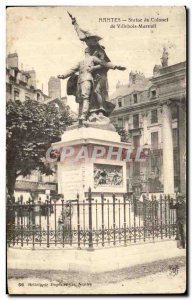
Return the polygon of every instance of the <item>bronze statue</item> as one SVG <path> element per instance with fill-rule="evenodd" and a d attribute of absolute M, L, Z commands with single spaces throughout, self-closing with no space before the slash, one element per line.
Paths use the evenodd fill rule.
<path fill-rule="evenodd" d="M 94 91 L 92 99 L 90 108 L 90 112 L 95 112 L 102 111 L 102 112 L 105 116 L 109 116 L 112 112 L 115 107 L 115 105 L 108 101 L 108 84 L 107 75 L 108 69 L 104 67 L 99 69 L 98 69 L 93 72 L 94 82 Z M 110 62 L 110 60 L 106 54 L 105 49 L 104 47 L 99 44 L 99 42 L 102 38 L 99 36 L 95 34 L 90 33 L 89 31 L 85 31 L 81 29 L 77 23 L 75 18 L 74 18 L 69 14 L 72 20 L 72 23 L 74 26 L 78 36 L 81 41 L 85 42 L 88 47 L 90 51 L 90 54 L 93 55 L 106 62 Z"/>
<path fill-rule="evenodd" d="M 110 61 L 105 52 L 104 48 L 99 44 L 99 40 L 102 38 L 97 35 L 91 34 L 90 32 L 80 29 L 75 19 L 69 14 L 72 20 L 72 24 L 73 24 L 80 40 L 85 42 L 88 47 L 86 48 L 85 53 L 85 59 L 69 70 L 63 75 L 59 75 L 58 78 L 63 79 L 70 77 L 67 83 L 67 94 L 76 96 L 76 102 L 79 103 L 79 119 L 80 123 L 86 124 L 86 121 L 90 121 L 94 119 L 90 116 L 92 115 L 99 114 L 108 117 L 114 109 L 115 105 L 108 101 L 108 90 L 107 73 L 109 69 L 125 70 L 125 67 L 117 66 L 113 65 Z M 80 72 L 77 77 L 76 72 Z"/>

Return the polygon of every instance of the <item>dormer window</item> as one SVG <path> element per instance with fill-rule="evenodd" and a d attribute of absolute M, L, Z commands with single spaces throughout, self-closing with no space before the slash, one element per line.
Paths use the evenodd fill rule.
<path fill-rule="evenodd" d="M 41 94 L 37 93 L 37 101 L 40 101 L 40 95 Z"/>
<path fill-rule="evenodd" d="M 133 94 L 133 100 L 134 104 L 136 104 L 138 100 L 137 95 L 138 94 Z"/>
<path fill-rule="evenodd" d="M 156 98 L 156 90 L 152 90 L 151 93 L 151 98 Z"/>
<path fill-rule="evenodd" d="M 20 96 L 19 90 L 14 90 L 14 98 L 15 102 L 17 100 L 19 100 L 19 94 Z"/>
<path fill-rule="evenodd" d="M 122 98 L 119 98 L 118 101 L 118 107 L 121 108 L 122 106 Z"/>

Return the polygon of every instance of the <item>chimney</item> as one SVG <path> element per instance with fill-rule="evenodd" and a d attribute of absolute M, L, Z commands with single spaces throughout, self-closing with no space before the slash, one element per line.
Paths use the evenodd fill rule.
<path fill-rule="evenodd" d="M 18 68 L 18 55 L 15 51 L 15 53 L 8 54 L 7 58 L 7 62 L 6 62 L 8 67 L 11 68 L 11 67 L 14 68 Z"/>
<path fill-rule="evenodd" d="M 120 82 L 119 79 L 116 85 L 116 89 L 119 89 L 120 87 Z"/>
<path fill-rule="evenodd" d="M 34 87 L 35 89 L 36 87 L 36 74 L 35 70 L 32 69 L 32 70 L 27 71 L 27 72 L 30 76 L 29 81 L 29 85 Z"/>
<path fill-rule="evenodd" d="M 135 71 L 136 72 L 131 71 L 129 75 L 129 81 L 130 85 L 135 84 L 141 84 L 145 82 L 146 80 L 145 75 L 143 73 Z"/>
<path fill-rule="evenodd" d="M 51 76 L 48 82 L 48 93 L 51 98 L 54 99 L 58 98 L 59 100 L 61 97 L 61 83 L 59 79 L 53 76 Z"/>

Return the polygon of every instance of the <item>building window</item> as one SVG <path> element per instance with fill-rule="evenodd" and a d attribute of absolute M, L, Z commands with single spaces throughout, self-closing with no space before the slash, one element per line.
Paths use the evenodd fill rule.
<path fill-rule="evenodd" d="M 133 176 L 139 176 L 140 174 L 140 162 L 138 162 L 134 161 L 133 164 Z"/>
<path fill-rule="evenodd" d="M 125 106 L 128 106 L 129 104 L 129 98 L 130 100 L 129 96 L 130 95 L 126 96 L 125 97 L 124 99 L 125 103 L 124 101 Z"/>
<path fill-rule="evenodd" d="M 159 178 L 160 172 L 160 157 L 156 155 L 152 155 L 150 158 L 151 166 L 151 173 L 153 173 L 155 177 Z"/>
<path fill-rule="evenodd" d="M 129 117 L 128 117 L 124 119 L 124 127 L 127 132 L 129 129 Z"/>
<path fill-rule="evenodd" d="M 118 107 L 122 107 L 122 99 L 120 97 L 118 100 Z"/>
<path fill-rule="evenodd" d="M 16 100 L 14 101 L 19 100 L 19 91 L 18 90 L 14 90 L 14 100 Z"/>
<path fill-rule="evenodd" d="M 31 175 L 29 173 L 28 176 L 27 174 L 25 178 L 28 180 L 32 179 L 31 178 Z"/>
<path fill-rule="evenodd" d="M 133 98 L 134 104 L 136 104 L 138 99 L 137 98 L 137 94 L 133 94 Z"/>
<path fill-rule="evenodd" d="M 43 182 L 43 175 L 40 173 L 38 173 L 38 180 L 39 182 Z"/>
<path fill-rule="evenodd" d="M 175 106 L 173 106 L 171 110 L 172 117 L 173 121 L 175 119 L 177 119 L 178 115 L 178 108 L 176 104 Z"/>
<path fill-rule="evenodd" d="M 151 98 L 156 98 L 156 90 L 152 90 L 151 93 Z"/>
<path fill-rule="evenodd" d="M 23 74 L 21 74 L 20 79 L 22 82 L 26 83 L 26 76 Z"/>
<path fill-rule="evenodd" d="M 174 148 L 178 147 L 178 130 L 179 129 L 176 128 L 172 129 L 173 142 L 173 146 Z"/>
<path fill-rule="evenodd" d="M 177 149 L 174 149 L 173 153 L 174 161 L 174 176 L 178 176 L 179 174 L 179 154 Z"/>
<path fill-rule="evenodd" d="M 10 75 L 13 77 L 15 77 L 15 70 L 13 69 L 10 70 Z"/>
<path fill-rule="evenodd" d="M 133 147 L 136 148 L 140 146 L 140 136 L 139 135 L 137 136 L 133 136 Z"/>
<path fill-rule="evenodd" d="M 26 95 L 25 98 L 26 102 L 28 100 L 30 100 L 30 96 Z"/>
<path fill-rule="evenodd" d="M 136 176 L 140 176 L 140 162 L 136 161 L 133 161 L 133 174 L 131 175 Z M 138 134 L 137 136 L 133 136 L 133 145 L 134 149 L 137 149 L 140 145 L 140 137 Z"/>
<path fill-rule="evenodd" d="M 133 114 L 133 127 L 134 129 L 139 128 L 139 114 L 135 114 L 134 116 Z"/>
<path fill-rule="evenodd" d="M 151 124 L 158 123 L 158 117 L 157 110 L 152 110 L 151 113 Z"/>
<path fill-rule="evenodd" d="M 119 128 L 123 128 L 123 119 L 122 118 L 118 118 L 118 126 Z"/>
<path fill-rule="evenodd" d="M 158 132 L 152 132 L 151 135 L 151 149 L 158 149 Z"/>

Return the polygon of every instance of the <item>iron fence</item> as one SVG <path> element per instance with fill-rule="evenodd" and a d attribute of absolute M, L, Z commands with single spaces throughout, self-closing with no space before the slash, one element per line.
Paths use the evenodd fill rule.
<path fill-rule="evenodd" d="M 9 202 L 7 205 L 7 238 L 8 246 L 29 246 L 34 248 L 46 246 L 47 247 L 60 247 L 73 246 L 79 249 L 84 248 L 91 250 L 97 247 L 101 247 L 121 245 L 127 245 L 132 243 L 143 242 L 174 238 L 176 235 L 176 219 L 175 210 L 170 209 L 170 198 L 163 195 L 157 200 L 153 195 L 151 201 L 144 197 L 142 202 L 125 194 L 123 197 L 117 197 L 115 194 L 111 197 L 106 197 L 102 194 L 99 198 L 94 199 L 91 190 L 89 190 L 87 199 L 80 201 L 78 194 L 75 200 L 66 201 L 63 197 L 58 200 L 47 197 L 46 201 L 30 199 L 24 203 L 22 195 L 17 202 Z"/>

